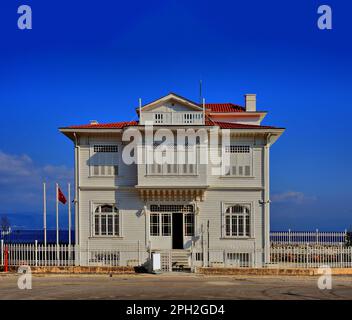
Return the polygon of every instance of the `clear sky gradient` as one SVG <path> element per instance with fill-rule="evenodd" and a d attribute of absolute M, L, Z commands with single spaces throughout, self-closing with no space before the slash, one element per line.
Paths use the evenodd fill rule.
<path fill-rule="evenodd" d="M 49 222 L 54 228 L 54 182 L 59 181 L 62 185 L 72 179 L 73 157 L 73 144 L 56 130 L 61 126 L 86 123 L 93 119 L 104 122 L 136 119 L 135 109 L 140 96 L 146 103 L 171 91 L 198 101 L 198 80 L 203 79 L 203 92 L 207 102 L 231 102 L 243 104 L 243 93 L 257 93 L 258 109 L 270 111 L 264 123 L 288 128 L 280 140 L 273 146 L 271 156 L 272 229 L 301 229 L 342 230 L 352 225 L 351 148 L 352 85 L 351 2 L 334 0 L 325 1 L 301 0 L 292 2 L 268 0 L 264 1 L 185 1 L 181 0 L 173 1 L 99 1 L 63 0 L 59 2 L 32 0 L 22 1 L 2 0 L 0 6 L 0 105 L 1 115 L 0 138 L 0 214 L 8 214 L 15 224 L 30 227 L 41 227 L 41 184 L 44 179 L 49 185 Z M 20 31 L 17 27 L 17 7 L 22 4 L 31 5 L 33 12 L 33 30 Z M 317 25 L 317 7 L 329 3 L 333 12 L 333 30 L 318 30 Z M 62 225 L 66 224 L 65 208 L 61 207 Z"/>

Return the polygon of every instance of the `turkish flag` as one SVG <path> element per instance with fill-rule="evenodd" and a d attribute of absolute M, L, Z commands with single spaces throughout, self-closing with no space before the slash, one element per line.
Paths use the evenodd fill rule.
<path fill-rule="evenodd" d="M 66 204 L 67 201 L 66 198 L 60 188 L 58 188 L 58 202 L 59 200 L 62 204 Z"/>

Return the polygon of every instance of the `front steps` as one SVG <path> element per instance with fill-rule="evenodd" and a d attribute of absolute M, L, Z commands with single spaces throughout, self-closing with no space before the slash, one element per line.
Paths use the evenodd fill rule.
<path fill-rule="evenodd" d="M 173 249 L 171 252 L 171 257 L 172 271 L 176 271 L 180 272 L 185 271 L 191 271 L 190 262 L 190 251 L 182 249 Z"/>

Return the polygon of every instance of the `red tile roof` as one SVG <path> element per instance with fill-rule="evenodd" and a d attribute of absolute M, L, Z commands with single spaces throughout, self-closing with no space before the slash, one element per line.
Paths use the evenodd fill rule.
<path fill-rule="evenodd" d="M 138 125 L 138 121 L 128 121 L 130 122 L 124 121 L 126 122 L 120 122 L 101 124 L 89 124 L 73 126 L 70 126 L 69 129 L 111 129 L 109 128 L 117 129 L 121 129 L 128 126 L 134 126 Z"/>
<path fill-rule="evenodd" d="M 245 112 L 245 108 L 239 105 L 238 105 L 231 103 L 208 103 L 204 105 L 206 106 L 206 108 L 210 109 L 210 112 L 215 113 L 222 113 L 241 112 Z"/>
<path fill-rule="evenodd" d="M 278 129 L 278 128 L 271 126 L 266 126 L 247 124 L 235 123 L 219 122 L 211 120 L 207 120 L 209 121 L 206 121 L 206 125 L 210 125 L 209 126 L 213 125 L 218 126 L 222 129 Z"/>
<path fill-rule="evenodd" d="M 234 123 L 221 122 L 215 121 L 209 118 L 206 121 L 205 125 L 208 126 L 218 126 L 222 129 L 274 129 L 277 127 L 246 124 Z M 132 121 L 128 122 L 120 122 L 101 124 L 89 124 L 74 126 L 70 126 L 69 129 L 122 129 L 129 126 L 136 126 L 138 125 L 138 121 Z"/>

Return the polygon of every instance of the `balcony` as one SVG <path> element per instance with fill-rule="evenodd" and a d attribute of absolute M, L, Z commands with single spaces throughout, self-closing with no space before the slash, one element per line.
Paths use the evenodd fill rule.
<path fill-rule="evenodd" d="M 203 112 L 197 112 L 199 111 L 191 112 L 178 111 L 176 112 L 143 112 L 140 119 L 140 124 L 144 124 L 148 121 L 156 125 L 204 125 L 204 121 Z"/>

